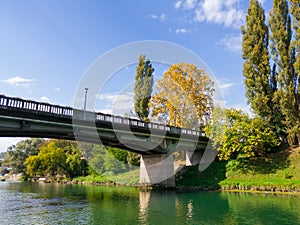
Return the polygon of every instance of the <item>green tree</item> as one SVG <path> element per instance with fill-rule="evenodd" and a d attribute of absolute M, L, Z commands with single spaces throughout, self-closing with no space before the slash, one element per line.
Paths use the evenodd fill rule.
<path fill-rule="evenodd" d="M 37 155 L 39 151 L 39 147 L 45 142 L 44 139 L 36 138 L 31 138 L 19 142 L 15 145 L 8 147 L 6 156 L 5 157 L 3 162 L 3 166 L 11 167 L 13 173 L 25 173 L 26 171 L 26 167 L 24 164 L 25 160 L 30 156 L 32 156 Z"/>
<path fill-rule="evenodd" d="M 25 165 L 27 166 L 27 174 L 30 176 L 45 176 L 49 174 L 51 176 L 60 175 L 64 175 L 68 177 L 73 178 L 76 176 L 82 176 L 86 175 L 87 168 L 87 164 L 80 151 L 76 143 L 76 142 L 67 141 L 63 140 L 51 140 L 41 146 L 38 155 L 28 157 L 25 161 Z"/>
<path fill-rule="evenodd" d="M 274 0 L 269 22 L 271 33 L 271 48 L 273 57 L 272 58 L 276 65 L 278 76 L 278 85 L 279 87 L 275 94 L 275 99 L 279 104 L 284 117 L 284 123 L 288 137 L 289 144 L 292 145 L 296 142 L 300 144 L 300 125 L 299 92 L 299 79 L 294 66 L 296 62 L 296 50 L 295 46 L 291 44 L 292 36 L 291 17 L 289 11 L 289 6 L 287 0 Z"/>
<path fill-rule="evenodd" d="M 135 102 L 134 106 L 135 112 L 140 119 L 147 120 L 148 118 L 149 113 L 149 109 L 148 104 L 151 98 L 151 96 L 153 85 L 153 75 L 154 69 L 149 59 L 145 60 L 145 55 L 140 55 L 138 65 L 136 69 L 135 84 L 134 92 L 135 92 L 134 100 Z"/>
<path fill-rule="evenodd" d="M 233 109 L 223 109 L 219 107 L 215 107 L 213 114 L 213 117 L 210 124 L 206 128 L 206 132 L 213 142 L 213 146 L 219 151 L 218 155 L 219 159 L 224 160 L 235 158 L 239 155 L 244 155 L 245 157 L 260 156 L 264 155 L 266 152 L 270 151 L 275 147 L 279 145 L 279 142 L 275 132 L 270 128 L 268 123 L 260 118 L 262 117 L 251 118 L 246 114 L 239 110 Z"/>
<path fill-rule="evenodd" d="M 258 0 L 251 0 L 248 9 L 246 17 L 246 26 L 242 27 L 243 41 L 242 48 L 243 52 L 242 56 L 244 60 L 243 69 L 244 81 L 246 89 L 246 96 L 254 112 L 270 123 L 275 126 L 280 125 L 280 110 L 277 104 L 273 102 L 274 94 L 277 88 L 276 81 L 276 75 L 270 68 L 270 59 L 268 47 L 269 47 L 269 34 L 268 27 L 265 22 L 265 14 L 261 4 Z"/>
<path fill-rule="evenodd" d="M 180 63 L 171 65 L 169 69 L 164 74 L 161 80 L 159 80 L 156 87 L 157 91 L 151 99 L 150 105 L 153 109 L 153 115 L 168 115 L 170 125 L 178 126 L 188 128 L 199 128 L 199 123 L 202 123 L 206 114 L 211 112 L 213 102 L 212 98 L 214 90 L 213 82 L 203 69 L 199 69 L 193 64 Z"/>

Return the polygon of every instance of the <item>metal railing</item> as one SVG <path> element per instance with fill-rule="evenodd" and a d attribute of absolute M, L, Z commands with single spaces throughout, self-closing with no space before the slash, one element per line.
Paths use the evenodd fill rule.
<path fill-rule="evenodd" d="M 68 117 L 73 117 L 75 111 L 72 107 L 66 106 L 55 105 L 47 103 L 42 103 L 30 100 L 26 100 L 19 98 L 12 97 L 8 97 L 4 95 L 0 95 L 0 108 L 8 108 L 32 111 L 36 113 L 41 113 L 39 112 L 51 114 L 55 116 Z M 147 128 L 160 130 L 165 131 L 176 134 L 182 134 L 180 133 L 196 136 L 205 136 L 206 133 L 193 130 L 171 126 L 157 123 L 149 122 L 145 122 L 140 120 L 124 117 L 101 113 L 102 112 L 95 112 L 95 122 L 99 121 L 111 123 L 116 123 L 120 124 L 129 125 L 133 127 Z M 76 111 L 81 111 L 80 109 Z"/>

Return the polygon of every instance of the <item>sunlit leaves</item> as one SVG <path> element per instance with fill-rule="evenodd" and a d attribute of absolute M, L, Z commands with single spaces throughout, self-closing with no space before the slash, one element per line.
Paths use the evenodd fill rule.
<path fill-rule="evenodd" d="M 233 109 L 223 109 L 217 106 L 214 111 L 212 120 L 208 127 L 206 128 L 206 132 L 209 136 L 213 142 L 213 146 L 219 151 L 218 155 L 220 160 L 227 160 L 231 158 L 236 158 L 239 154 L 243 154 L 246 157 L 250 157 L 258 155 L 263 155 L 267 152 L 271 150 L 275 147 L 279 145 L 279 142 L 276 135 L 266 122 L 259 117 L 253 119 L 248 117 L 248 115 L 239 110 Z"/>
<path fill-rule="evenodd" d="M 150 104 L 152 108 L 152 115 L 168 115 L 169 119 L 168 123 L 172 125 L 189 128 L 199 127 L 199 123 L 203 123 L 204 117 L 206 113 L 210 113 L 212 108 L 212 98 L 214 89 L 213 82 L 203 69 L 199 69 L 193 64 L 180 63 L 171 65 L 169 69 L 164 74 L 161 80 L 159 80 L 156 87 L 157 91 L 152 98 Z"/>

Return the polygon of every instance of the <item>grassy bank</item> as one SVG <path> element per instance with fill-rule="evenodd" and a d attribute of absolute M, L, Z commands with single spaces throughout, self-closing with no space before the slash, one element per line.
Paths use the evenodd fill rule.
<path fill-rule="evenodd" d="M 188 168 L 186 172 L 177 178 L 177 186 L 183 189 L 185 188 L 207 190 L 238 190 L 243 191 L 247 190 L 258 191 L 287 192 L 300 192 L 300 149 L 286 149 L 279 152 L 269 154 L 265 157 L 241 158 L 227 162 L 215 162 L 206 170 L 200 173 L 197 166 Z"/>
<path fill-rule="evenodd" d="M 108 173 L 101 176 L 101 175 L 96 176 L 92 175 L 87 176 L 83 177 L 78 177 L 73 179 L 72 182 L 75 183 L 95 184 L 99 184 L 99 185 L 103 184 L 108 185 L 125 185 L 134 186 L 138 184 L 139 180 L 139 169 L 135 169 L 128 172 L 117 174 Z"/>

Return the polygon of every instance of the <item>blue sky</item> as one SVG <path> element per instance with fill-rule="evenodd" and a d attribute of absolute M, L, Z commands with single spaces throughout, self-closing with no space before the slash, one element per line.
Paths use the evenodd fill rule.
<path fill-rule="evenodd" d="M 189 49 L 201 57 L 213 72 L 223 93 L 226 106 L 248 110 L 246 103 L 242 72 L 241 43 L 241 36 L 240 27 L 244 22 L 249 0 L 165 0 L 125 1 L 117 0 L 113 1 L 53 0 L 26 0 L 22 1 L 12 0 L 0 0 L 0 94 L 19 97 L 58 104 L 74 106 L 74 97 L 82 77 L 89 65 L 102 55 L 118 46 L 133 42 L 147 40 L 155 40 L 171 42 Z M 135 65 L 123 69 L 108 82 L 100 96 L 96 111 L 111 112 L 111 106 L 118 95 L 124 103 L 132 102 L 130 93 L 133 86 L 135 71 Z M 0 138 L 0 150 L 6 150 L 7 146 L 20 139 Z M 159 78 L 167 67 L 163 65 L 154 65 L 156 78 Z M 267 14 L 271 7 L 271 1 L 262 1 Z M 121 95 L 120 90 L 127 94 Z"/>

